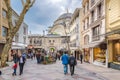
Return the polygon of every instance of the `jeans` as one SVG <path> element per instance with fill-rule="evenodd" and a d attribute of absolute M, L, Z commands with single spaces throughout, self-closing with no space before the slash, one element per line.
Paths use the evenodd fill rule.
<path fill-rule="evenodd" d="M 68 72 L 68 65 L 66 65 L 68 64 L 64 65 L 64 74 L 67 74 Z"/>
<path fill-rule="evenodd" d="M 37 63 L 39 64 L 41 62 L 40 58 L 37 58 Z"/>
<path fill-rule="evenodd" d="M 74 73 L 74 68 L 75 66 L 74 65 L 70 65 L 70 71 L 72 76 Z"/>
<path fill-rule="evenodd" d="M 13 76 L 14 75 L 16 75 L 16 68 L 14 68 Z"/>
<path fill-rule="evenodd" d="M 20 76 L 23 72 L 24 63 L 19 63 L 20 72 Z"/>

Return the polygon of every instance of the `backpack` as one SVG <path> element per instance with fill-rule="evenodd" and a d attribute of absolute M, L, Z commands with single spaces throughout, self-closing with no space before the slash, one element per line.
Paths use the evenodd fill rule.
<path fill-rule="evenodd" d="M 76 61 L 74 57 L 71 57 L 69 63 L 71 65 L 75 65 L 75 61 Z"/>

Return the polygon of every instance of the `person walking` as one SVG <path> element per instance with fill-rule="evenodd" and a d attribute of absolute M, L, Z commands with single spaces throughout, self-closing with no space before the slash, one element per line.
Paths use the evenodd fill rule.
<path fill-rule="evenodd" d="M 23 74 L 23 70 L 25 62 L 25 60 L 26 60 L 24 56 L 20 55 L 19 58 L 19 75 Z"/>
<path fill-rule="evenodd" d="M 81 52 L 80 57 L 81 65 L 83 61 L 83 56 Z"/>
<path fill-rule="evenodd" d="M 41 61 L 41 54 L 39 50 L 36 55 L 37 63 L 38 65 Z"/>
<path fill-rule="evenodd" d="M 62 62 L 62 63 L 64 66 L 64 74 L 66 75 L 68 72 L 68 65 L 69 57 L 67 53 L 65 52 L 62 56 L 61 58 Z"/>
<path fill-rule="evenodd" d="M 33 56 L 35 60 L 36 57 L 36 53 L 34 51 Z"/>
<path fill-rule="evenodd" d="M 13 66 L 14 72 L 12 74 L 13 76 L 16 75 L 17 65 L 17 61 L 16 63 L 15 61 Z"/>
<path fill-rule="evenodd" d="M 18 54 L 14 49 L 13 54 L 10 55 L 13 57 L 14 64 L 15 63 L 19 62 L 18 61 Z"/>
<path fill-rule="evenodd" d="M 72 55 L 74 54 L 71 54 L 69 59 L 69 63 L 70 67 L 71 76 L 74 74 L 75 66 L 77 63 L 77 62 L 74 56 Z"/>

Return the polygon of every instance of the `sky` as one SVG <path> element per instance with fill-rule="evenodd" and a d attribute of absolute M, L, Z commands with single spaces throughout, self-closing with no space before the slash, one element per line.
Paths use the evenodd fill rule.
<path fill-rule="evenodd" d="M 55 20 L 57 20 L 58 17 L 64 13 L 68 12 L 67 11 L 67 8 L 71 14 L 72 13 L 73 13 L 76 8 L 80 8 L 81 6 L 81 0 L 36 0 L 34 4 L 27 13 L 25 17 L 24 23 L 25 22 L 28 26 L 28 30 L 30 34 L 31 31 L 31 34 L 43 34 L 43 30 L 45 30 L 47 34 L 48 27 L 52 26 Z M 20 14 L 23 8 L 21 2 L 21 0 L 11 0 L 11 5 L 14 10 L 19 14 Z"/>

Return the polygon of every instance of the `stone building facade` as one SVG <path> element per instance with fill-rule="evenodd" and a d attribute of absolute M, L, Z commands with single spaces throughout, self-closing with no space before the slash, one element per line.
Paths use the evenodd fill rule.
<path fill-rule="evenodd" d="M 6 38 L 5 38 L 7 34 L 7 31 L 9 27 L 8 27 L 7 14 L 6 15 L 7 11 L 7 8 L 5 3 L 4 0 L 0 0 L 0 55 L 1 55 L 4 45 L 6 42 Z"/>
<path fill-rule="evenodd" d="M 107 66 L 112 68 L 119 69 L 120 71 L 120 0 L 106 0 L 106 33 L 107 31 L 106 35 L 107 39 L 108 55 L 109 59 L 108 60 L 109 65 Z"/>
<path fill-rule="evenodd" d="M 71 19 L 72 14 L 70 13 L 65 13 L 61 15 L 60 14 L 60 18 L 59 16 L 58 19 L 54 21 L 53 26 L 49 28 L 48 33 L 47 35 L 35 35 L 37 34 L 33 35 L 32 34 L 28 36 L 29 40 L 29 46 L 27 47 L 31 48 L 35 48 L 38 49 L 42 48 L 40 49 L 45 49 L 46 51 L 53 52 L 53 51 L 56 52 L 60 50 L 68 49 L 69 48 L 68 44 L 69 46 L 70 32 L 69 23 Z"/>
<path fill-rule="evenodd" d="M 29 38 L 29 48 L 31 48 L 35 50 L 42 49 L 43 49 L 49 52 L 56 52 L 60 50 L 65 47 L 64 44 L 65 44 L 65 40 L 66 36 L 62 36 L 54 34 L 48 34 L 43 36 L 39 35 L 31 35 L 33 34 L 29 35 L 28 40 Z"/>
<path fill-rule="evenodd" d="M 76 59 L 80 59 L 81 43 L 82 43 L 81 40 L 81 30 L 82 24 L 81 26 L 82 22 L 82 14 L 83 16 L 82 12 L 82 8 L 76 8 L 76 9 L 73 14 L 70 22 L 70 49 L 73 54 L 74 52 L 74 54 L 76 58 Z"/>
<path fill-rule="evenodd" d="M 104 34 L 106 33 L 105 28 L 106 30 L 105 19 L 105 0 L 83 0 L 82 4 L 83 8 L 83 15 L 84 13 L 83 19 L 83 23 L 82 36 L 83 34 L 82 38 L 84 42 L 82 48 L 83 46 L 84 58 L 85 56 L 84 61 L 92 63 L 96 65 L 103 66 L 107 66 L 107 62 L 108 58 L 107 57 L 107 53 L 106 49 L 104 49 L 100 46 L 105 45 L 106 45 L 105 36 Z"/>

